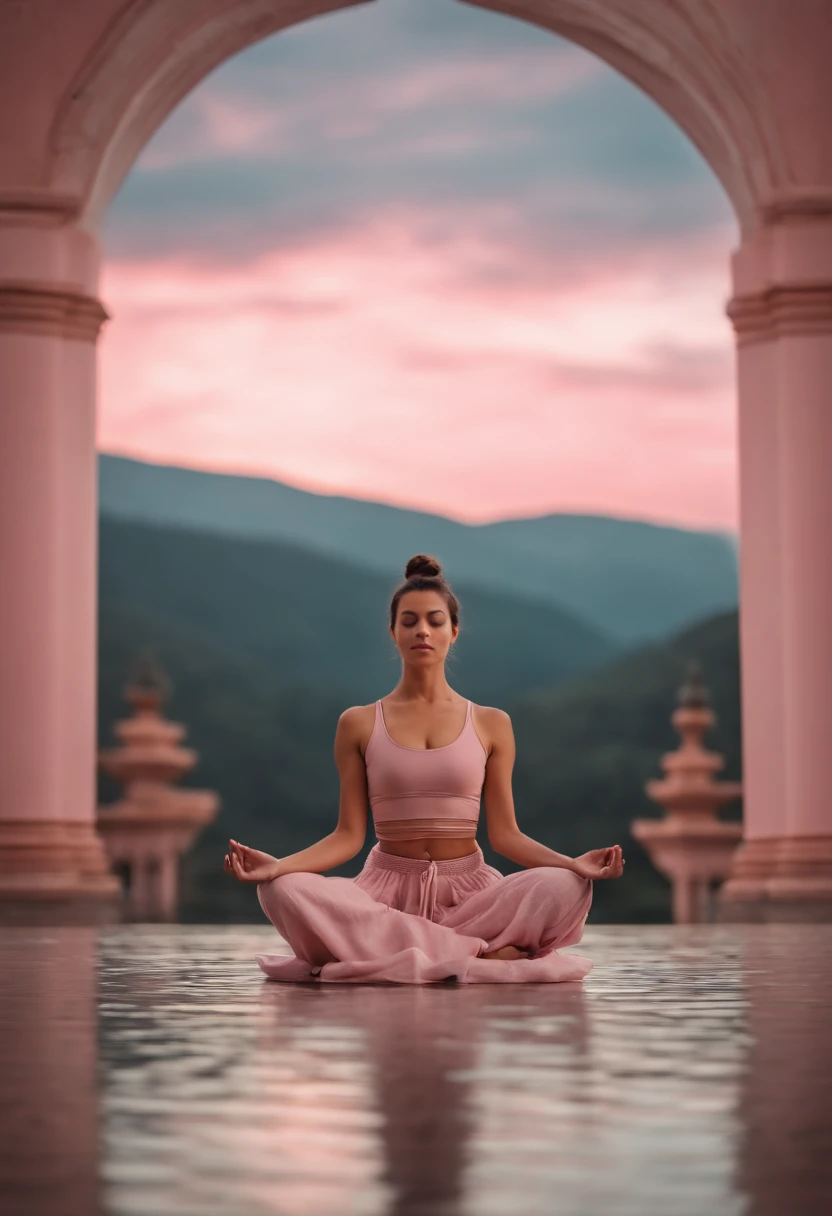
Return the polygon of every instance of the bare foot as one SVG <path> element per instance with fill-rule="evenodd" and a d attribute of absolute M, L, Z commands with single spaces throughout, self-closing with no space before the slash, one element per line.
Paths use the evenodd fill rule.
<path fill-rule="evenodd" d="M 486 953 L 480 956 L 486 959 L 515 960 L 528 957 L 529 951 L 520 949 L 514 946 L 509 945 L 494 951 Z"/>

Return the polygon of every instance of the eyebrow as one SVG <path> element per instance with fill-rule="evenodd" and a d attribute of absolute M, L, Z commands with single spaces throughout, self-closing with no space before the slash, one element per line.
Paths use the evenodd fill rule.
<path fill-rule="evenodd" d="M 444 614 L 445 610 L 441 609 L 432 609 L 434 610 L 429 610 L 428 615 Z M 418 616 L 415 610 L 405 609 L 402 611 L 402 615 L 411 615 Z"/>

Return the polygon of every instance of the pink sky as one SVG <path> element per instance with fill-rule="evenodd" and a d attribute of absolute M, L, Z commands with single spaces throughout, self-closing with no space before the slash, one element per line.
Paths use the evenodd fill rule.
<path fill-rule="evenodd" d="M 467 42 L 442 63 L 399 34 L 406 9 L 394 6 L 282 34 L 218 72 L 185 102 L 146 150 L 116 206 L 102 292 L 113 318 L 103 338 L 99 445 L 105 451 L 198 468 L 269 476 L 308 489 L 351 494 L 476 522 L 557 511 L 590 512 L 733 530 L 737 524 L 736 452 L 731 331 L 724 313 L 734 223 L 707 170 L 678 149 L 683 140 L 645 99 L 592 56 L 513 21 L 491 29 L 488 15 L 452 12 L 453 22 L 485 22 L 482 47 Z M 379 42 L 367 68 L 371 33 Z"/>
<path fill-rule="evenodd" d="M 101 449 L 186 466 L 271 476 L 309 489 L 344 492 L 475 521 L 564 510 L 598 512 L 721 528 L 736 526 L 735 444 L 730 333 L 724 316 L 725 250 L 720 239 L 621 253 L 583 281 L 486 286 L 469 278 L 470 265 L 487 261 L 490 250 L 463 232 L 451 249 L 418 242 L 406 214 L 383 216 L 367 227 L 238 266 L 201 266 L 172 258 L 109 262 L 104 274 L 104 296 L 114 316 L 102 344 Z"/>

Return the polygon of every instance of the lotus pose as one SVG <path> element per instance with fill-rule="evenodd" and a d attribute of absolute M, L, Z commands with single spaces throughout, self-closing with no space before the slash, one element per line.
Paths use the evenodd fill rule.
<path fill-rule="evenodd" d="M 557 948 L 579 942 L 592 899 L 592 880 L 620 877 L 624 863 L 619 845 L 596 849 L 573 860 L 523 835 L 515 819 L 511 785 L 515 748 L 510 718 L 500 709 L 476 706 L 450 688 L 444 663 L 459 634 L 459 603 L 434 557 L 416 555 L 407 563 L 405 581 L 394 593 L 390 607 L 390 632 L 402 659 L 402 676 L 394 691 L 374 704 L 344 710 L 335 735 L 335 758 L 340 777 L 339 820 L 333 832 L 305 850 L 279 859 L 230 840 L 224 870 L 240 881 L 256 884 L 262 909 L 294 951 L 294 956 L 259 955 L 256 962 L 271 979 L 289 981 L 428 983 L 454 979 L 463 982 L 544 982 L 582 979 L 593 965 L 587 957 L 557 954 Z M 482 794 L 485 798 L 488 836 L 492 849 L 526 869 L 505 877 L 486 863 L 475 838 Z M 368 803 L 378 841 L 355 879 L 323 875 L 358 854 L 366 837 Z"/>

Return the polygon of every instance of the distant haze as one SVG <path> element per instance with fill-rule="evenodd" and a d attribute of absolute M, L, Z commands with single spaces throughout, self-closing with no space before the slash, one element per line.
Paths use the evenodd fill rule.
<path fill-rule="evenodd" d="M 691 144 L 649 99 L 588 52 L 527 24 L 443 0 L 389 0 L 305 23 L 255 45 L 219 68 L 188 97 L 151 140 L 112 207 L 105 237 L 104 300 L 113 317 L 103 336 L 99 448 L 181 466 L 272 477 L 303 488 L 372 499 L 473 523 L 561 511 L 635 518 L 696 528 L 737 529 L 736 457 L 731 334 L 724 310 L 736 223 L 718 183 Z"/>

